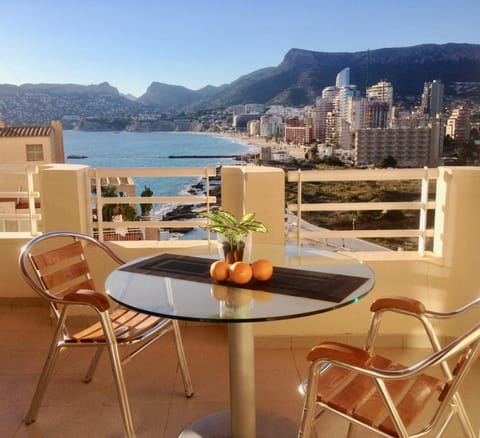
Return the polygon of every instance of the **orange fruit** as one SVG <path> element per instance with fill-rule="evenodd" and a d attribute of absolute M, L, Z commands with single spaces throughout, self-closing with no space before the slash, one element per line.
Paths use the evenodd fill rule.
<path fill-rule="evenodd" d="M 217 281 L 224 281 L 228 279 L 229 277 L 229 264 L 226 262 L 222 260 L 218 260 L 214 262 L 213 262 L 210 267 L 210 277 Z"/>
<path fill-rule="evenodd" d="M 246 284 L 251 280 L 252 276 L 252 269 L 248 263 L 240 261 L 230 264 L 230 269 L 229 276 L 232 281 L 237 284 Z"/>
<path fill-rule="evenodd" d="M 252 263 L 251 267 L 253 276 L 256 280 L 261 281 L 267 281 L 272 277 L 273 273 L 273 266 L 268 260 L 260 259 Z"/>

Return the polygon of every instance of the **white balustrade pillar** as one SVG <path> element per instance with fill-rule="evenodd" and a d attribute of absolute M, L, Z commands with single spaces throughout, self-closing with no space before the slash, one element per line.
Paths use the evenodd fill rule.
<path fill-rule="evenodd" d="M 446 309 L 450 309 L 463 304 L 477 297 L 480 290 L 480 282 L 478 274 L 479 263 L 480 233 L 479 223 L 480 211 L 480 167 L 440 167 L 437 183 L 435 221 L 434 254 L 439 257 L 440 264 L 431 266 L 429 273 L 429 285 L 432 291 L 438 291 L 443 294 L 442 298 Z"/>
<path fill-rule="evenodd" d="M 285 175 L 283 169 L 264 166 L 223 166 L 221 173 L 221 204 L 223 209 L 231 212 L 239 217 L 247 212 L 254 212 L 257 219 L 265 224 L 269 230 L 267 234 L 253 233 L 253 243 L 268 243 L 283 244 L 285 240 Z"/>
<path fill-rule="evenodd" d="M 41 198 L 40 201 L 41 205 L 42 223 L 41 232 L 60 231 L 76 231 L 91 234 L 92 230 L 92 214 L 90 202 L 90 192 L 89 167 L 84 165 L 64 164 L 50 164 L 39 167 L 39 178 Z"/>

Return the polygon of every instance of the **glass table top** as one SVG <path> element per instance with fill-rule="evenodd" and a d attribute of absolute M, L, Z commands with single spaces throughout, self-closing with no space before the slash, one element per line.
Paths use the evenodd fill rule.
<path fill-rule="evenodd" d="M 150 261 L 155 264 L 155 259 L 135 260 L 112 272 L 106 280 L 107 293 L 115 301 L 132 309 L 154 315 L 183 320 L 214 322 L 249 322 L 275 320 L 307 316 L 335 309 L 357 301 L 370 291 L 374 284 L 374 273 L 368 266 L 353 258 L 340 253 L 317 248 L 262 244 L 256 244 L 253 249 L 252 260 L 263 258 L 269 260 L 274 266 L 273 281 L 262 284 L 239 286 L 229 282 L 218 283 L 208 277 L 205 281 L 185 280 L 177 275 L 173 278 L 167 274 L 142 273 L 135 268 L 133 273 L 129 268 L 139 266 L 141 261 Z M 301 295 L 289 293 L 288 289 L 283 290 L 281 277 L 289 280 L 284 283 L 297 283 L 296 290 L 304 288 L 306 293 Z M 217 245 L 212 245 L 200 256 L 213 261 L 218 259 Z M 342 292 L 336 300 L 331 298 L 331 290 L 342 285 Z M 182 256 L 187 260 L 196 260 L 188 256 Z M 328 276 L 328 282 L 322 281 Z M 327 283 L 329 291 L 325 291 Z"/>

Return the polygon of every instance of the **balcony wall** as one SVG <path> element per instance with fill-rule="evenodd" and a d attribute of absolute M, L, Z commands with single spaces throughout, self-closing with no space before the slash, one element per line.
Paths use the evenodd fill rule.
<path fill-rule="evenodd" d="M 378 297 L 388 295 L 405 295 L 420 299 L 433 309 L 444 310 L 460 305 L 478 296 L 480 292 L 480 282 L 478 274 L 478 249 L 480 245 L 478 222 L 480 215 L 480 168 L 457 167 L 453 168 L 441 168 L 437 184 L 437 201 L 434 250 L 422 256 L 408 252 L 377 252 L 351 254 L 371 266 L 377 276 L 374 290 L 360 302 L 334 312 L 299 319 L 255 324 L 257 337 L 274 336 L 280 342 L 291 342 L 301 336 L 308 338 L 308 342 L 318 341 L 323 336 L 347 337 L 354 340 L 366 331 L 369 319 L 368 305 Z M 271 231 L 266 235 L 255 235 L 257 241 L 282 243 L 284 238 L 284 173 L 279 168 L 226 166 L 222 171 L 222 202 L 224 207 L 238 214 L 244 211 L 255 211 L 259 220 L 264 221 Z M 44 166 L 40 172 L 43 224 L 43 231 L 62 230 L 91 231 L 87 166 L 74 165 Z M 25 285 L 18 272 L 16 261 L 21 247 L 30 237 L 12 234 L 0 240 L 1 283 L 0 300 L 4 303 L 16 304 L 35 299 L 32 291 Z M 207 241 L 141 241 L 109 243 L 126 259 L 172 250 L 190 254 L 203 251 Z M 405 324 L 400 317 L 385 323 L 385 342 L 391 346 L 402 346 L 419 340 L 417 328 Z M 456 323 L 442 329 L 445 335 L 453 334 L 463 329 Z"/>

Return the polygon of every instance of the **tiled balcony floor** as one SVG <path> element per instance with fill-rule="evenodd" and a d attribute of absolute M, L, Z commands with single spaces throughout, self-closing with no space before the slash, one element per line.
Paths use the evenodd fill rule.
<path fill-rule="evenodd" d="M 0 345 L 2 353 L 0 363 L 0 436 L 4 438 L 16 437 L 70 437 L 122 437 L 123 433 L 119 407 L 107 355 L 104 355 L 92 382 L 86 386 L 82 381 L 92 350 L 88 349 L 69 350 L 61 356 L 35 423 L 26 427 L 23 422 L 45 358 L 53 330 L 46 307 L 0 307 Z M 196 395 L 189 399 L 184 398 L 182 381 L 178 370 L 172 336 L 168 335 L 124 367 L 137 437 L 174 438 L 190 422 L 201 416 L 228 406 L 228 367 L 226 326 L 190 324 L 182 328 L 185 348 Z M 307 375 L 307 364 L 304 358 L 308 348 L 280 349 L 256 348 L 256 375 L 257 407 L 284 415 L 298 423 L 303 401 L 296 388 Z M 480 426 L 480 403 L 478 399 L 480 384 L 480 363 L 477 363 L 467 383 L 463 396 L 477 432 Z M 317 424 L 317 437 L 330 437 L 345 436 L 347 428 L 346 423 L 327 413 Z M 422 354 L 421 350 L 397 350 L 388 351 L 398 360 L 408 362 Z M 462 436 L 456 419 L 444 436 L 451 438 Z M 370 434 L 357 430 L 356 437 L 370 437 Z"/>

